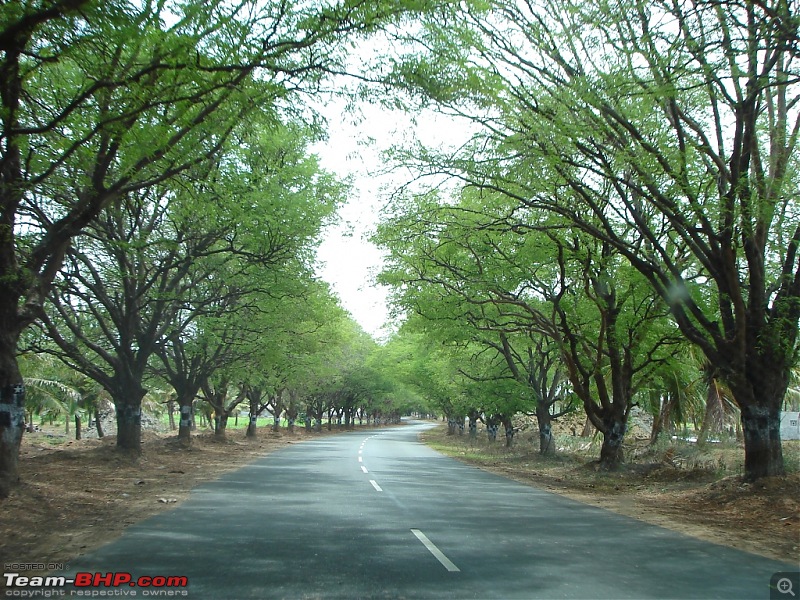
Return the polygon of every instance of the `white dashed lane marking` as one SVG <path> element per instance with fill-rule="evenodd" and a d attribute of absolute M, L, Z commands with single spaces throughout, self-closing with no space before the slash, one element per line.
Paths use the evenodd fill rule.
<path fill-rule="evenodd" d="M 411 531 L 448 571 L 453 572 L 460 572 L 460 569 L 441 552 L 435 544 L 433 544 L 423 532 L 417 529 L 411 529 Z"/>

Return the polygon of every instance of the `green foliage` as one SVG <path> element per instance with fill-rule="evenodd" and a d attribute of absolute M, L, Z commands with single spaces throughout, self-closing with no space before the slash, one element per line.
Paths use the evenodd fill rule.
<path fill-rule="evenodd" d="M 800 315 L 800 264 L 797 192 L 797 66 L 793 51 L 799 22 L 787 3 L 779 1 L 744 6 L 701 2 L 688 5 L 665 2 L 520 2 L 495 0 L 487 13 L 467 5 L 441 24 L 433 18 L 407 37 L 407 61 L 394 70 L 396 77 L 443 112 L 465 118 L 478 130 L 472 142 L 455 152 L 416 148 L 396 149 L 391 158 L 417 172 L 454 176 L 476 200 L 473 213 L 492 215 L 480 225 L 449 236 L 445 227 L 428 227 L 424 210 L 402 223 L 430 235 L 431 241 L 410 242 L 391 233 L 403 220 L 394 218 L 378 236 L 395 250 L 386 280 L 401 283 L 397 300 L 410 310 L 420 310 L 419 281 L 429 277 L 430 267 L 402 259 L 401 252 L 410 252 L 448 272 L 447 293 L 474 298 L 474 284 L 506 289 L 518 307 L 525 277 L 515 289 L 507 269 L 494 269 L 481 244 L 500 257 L 522 257 L 526 251 L 508 250 L 488 233 L 497 228 L 538 237 L 548 229 L 565 261 L 530 260 L 527 267 L 539 290 L 549 287 L 567 311 L 560 313 L 560 329 L 584 332 L 571 342 L 575 359 L 597 357 L 603 343 L 611 355 L 614 347 L 638 348 L 630 357 L 666 360 L 647 351 L 671 334 L 669 321 L 646 316 L 647 305 L 668 310 L 683 339 L 699 347 L 732 391 L 744 415 L 769 411 L 772 430 L 786 392 L 789 373 L 797 362 Z M 747 443 L 762 463 L 746 463 L 749 477 L 781 473 L 780 445 L 763 430 Z M 429 83 L 431 65 L 448 74 L 448 65 L 466 84 L 462 87 Z M 599 383 L 603 374 L 602 361 L 574 361 L 570 368 Z M 459 254 L 472 252 L 481 259 L 466 269 Z M 604 320 L 624 305 L 612 331 Z M 594 383 L 584 396 L 602 395 L 602 385 Z M 646 368 L 627 366 L 647 381 Z M 561 264 L 562 273 L 546 272 L 553 262 Z M 552 288 L 553 276 L 562 280 L 562 289 Z M 497 196 L 506 209 L 497 212 Z M 521 259 L 513 268 L 526 269 Z"/>

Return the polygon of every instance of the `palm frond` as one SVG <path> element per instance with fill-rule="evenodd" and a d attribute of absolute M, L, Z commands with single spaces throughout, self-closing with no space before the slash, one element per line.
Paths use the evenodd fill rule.
<path fill-rule="evenodd" d="M 52 411 L 56 414 L 73 414 L 81 400 L 81 394 L 73 388 L 55 380 L 32 377 L 25 377 L 24 382 L 26 389 L 26 403 L 28 410 L 38 413 L 44 410 Z"/>

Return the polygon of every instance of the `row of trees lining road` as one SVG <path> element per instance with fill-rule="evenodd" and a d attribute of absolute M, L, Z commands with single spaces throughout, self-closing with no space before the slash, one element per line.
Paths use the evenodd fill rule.
<path fill-rule="evenodd" d="M 151 360 L 141 383 L 146 390 L 140 405 L 142 426 L 161 428 L 158 422 L 168 415 L 170 426 L 184 445 L 190 445 L 197 421 L 213 427 L 215 437 L 225 438 L 230 417 L 247 411 L 250 419 L 245 436 L 256 437 L 256 420 L 268 412 L 273 421 L 272 431 L 280 430 L 280 417 L 286 418 L 290 430 L 299 423 L 307 428 L 321 429 L 323 421 L 349 427 L 359 424 L 382 424 L 396 422 L 400 415 L 420 408 L 420 399 L 406 390 L 399 379 L 385 376 L 381 347 L 352 320 L 322 284 L 311 284 L 304 299 L 291 299 L 290 305 L 274 305 L 281 311 L 268 316 L 283 321 L 270 324 L 263 318 L 249 325 L 248 330 L 258 334 L 246 343 L 247 352 L 235 350 L 242 338 L 233 344 L 221 339 L 213 344 L 207 336 L 185 336 L 176 354 L 189 365 L 175 367 L 174 373 L 183 373 L 200 381 L 187 401 L 180 379 L 174 379 L 159 359 Z M 69 364 L 69 357 L 54 358 L 57 349 L 43 345 L 39 352 L 26 352 L 21 357 L 21 366 L 26 382 L 26 408 L 29 425 L 52 423 L 54 419 L 66 421 L 66 433 L 70 434 L 70 420 L 75 418 L 75 437 L 80 440 L 82 423 L 98 428 L 97 435 L 119 433 L 116 427 L 110 430 L 102 426 L 108 417 L 119 417 L 110 406 L 113 396 L 102 385 Z M 217 364 L 207 360 L 212 346 L 216 355 L 225 357 Z M 230 324 L 241 327 L 240 316 L 230 313 Z"/>
<path fill-rule="evenodd" d="M 604 439 L 601 461 L 615 464 L 633 397 L 659 386 L 693 353 L 702 353 L 707 379 L 725 383 L 741 413 L 745 450 L 745 474 L 749 479 L 785 473 L 778 425 L 792 370 L 797 365 L 800 310 L 800 176 L 797 147 L 800 124 L 798 4 L 787 0 L 679 3 L 635 0 L 598 2 L 492 0 L 466 4 L 431 15 L 405 37 L 386 83 L 406 92 L 408 106 L 431 107 L 469 123 L 476 134 L 461 148 L 397 147 L 391 158 L 441 186 L 442 175 L 461 182 L 463 188 L 450 196 L 421 191 L 393 210 L 376 238 L 392 256 L 383 280 L 395 286 L 399 307 L 438 323 L 471 324 L 470 343 L 493 347 L 516 379 L 528 378 L 509 358 L 525 352 L 511 349 L 510 338 L 542 336 L 557 347 L 565 369 L 551 377 L 564 377 Z M 448 337 L 462 344 L 464 333 Z"/>
<path fill-rule="evenodd" d="M 600 461 L 610 467 L 622 460 L 621 446 L 629 412 L 642 392 L 651 390 L 656 375 L 665 369 L 682 368 L 680 357 L 686 346 L 669 321 L 665 306 L 627 265 L 604 252 L 603 246 L 587 236 L 558 237 L 565 230 L 554 223 L 546 236 L 520 235 L 496 229 L 486 211 L 490 203 L 483 197 L 480 214 L 466 202 L 448 206 L 420 201 L 381 227 L 377 239 L 392 248 L 391 269 L 384 272 L 382 280 L 399 288 L 396 301 L 426 319 L 417 323 L 427 335 L 470 350 L 474 357 L 460 371 L 473 382 L 492 382 L 493 389 L 475 395 L 481 400 L 461 409 L 461 417 L 471 411 L 494 414 L 508 427 L 513 413 L 532 411 L 538 420 L 542 453 L 553 452 L 551 421 L 581 405 L 593 426 L 605 436 Z M 502 408 L 487 406 L 487 396 L 506 396 Z M 505 379 L 504 389 L 496 388 Z"/>
<path fill-rule="evenodd" d="M 281 1 L 231 3 L 215 0 L 139 3 L 122 0 L 35 0 L 3 4 L 0 14 L 0 270 L 0 495 L 17 479 L 19 448 L 24 424 L 25 388 L 17 359 L 20 338 L 30 325 L 39 321 L 71 364 L 112 391 L 119 409 L 121 446 L 136 448 L 142 374 L 150 356 L 176 341 L 181 330 L 234 339 L 247 327 L 222 332 L 192 319 L 208 319 L 246 299 L 246 290 L 235 289 L 260 265 L 289 267 L 291 255 L 309 234 L 283 228 L 295 215 L 281 203 L 307 191 L 308 181 L 280 180 L 281 156 L 257 156 L 261 152 L 294 152 L 292 144 L 273 139 L 320 134 L 302 98 L 322 90 L 330 74 L 343 72 L 349 43 L 395 23 L 434 3 L 397 0 L 292 3 Z M 212 225 L 216 217 L 221 225 L 244 219 L 223 236 Z M 273 210 L 263 224 L 250 209 Z M 147 238 L 147 230 L 157 225 L 159 241 Z M 302 215 L 312 229 L 320 215 Z M 268 208 L 270 192 L 286 187 Z M 274 187 L 256 192 L 264 180 Z M 259 224 L 268 233 L 258 240 Z M 200 262 L 184 259 L 193 252 Z M 104 280 L 114 270 L 113 284 Z M 163 269 L 152 268 L 161 259 Z"/>
<path fill-rule="evenodd" d="M 234 362 L 236 352 L 253 353 L 261 332 L 272 324 L 260 316 L 275 311 L 273 298 L 285 295 L 301 300 L 305 287 L 298 278 L 308 268 L 310 244 L 343 195 L 340 189 L 305 156 L 300 132 L 251 132 L 249 141 L 233 133 L 236 151 L 216 170 L 200 179 L 188 172 L 167 182 L 110 202 L 66 253 L 63 268 L 54 281 L 49 305 L 41 322 L 47 341 L 35 349 L 40 352 L 51 352 L 100 385 L 114 398 L 117 412 L 117 445 L 129 449 L 139 448 L 141 401 L 145 393 L 144 379 L 155 355 L 177 377 L 192 377 L 191 370 L 179 368 L 178 360 L 185 355 L 187 338 L 201 339 L 217 360 L 213 370 L 197 371 L 199 386 L 225 362 Z M 196 391 L 175 381 L 181 408 L 192 402 Z"/>

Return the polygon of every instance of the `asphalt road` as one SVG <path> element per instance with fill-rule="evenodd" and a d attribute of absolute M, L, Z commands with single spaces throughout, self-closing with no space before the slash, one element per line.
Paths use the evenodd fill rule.
<path fill-rule="evenodd" d="M 774 573 L 798 567 L 687 537 L 489 474 L 438 454 L 415 440 L 426 424 L 415 424 L 392 429 L 353 432 L 290 446 L 199 488 L 181 506 L 129 528 L 119 539 L 71 563 L 69 572 L 130 573 L 135 581 L 140 576 L 187 576 L 189 587 L 157 590 L 128 586 L 79 589 L 83 592 L 116 592 L 115 597 L 171 592 L 197 599 L 412 598 L 416 599 L 553 598 L 770 598 L 770 581 Z"/>

